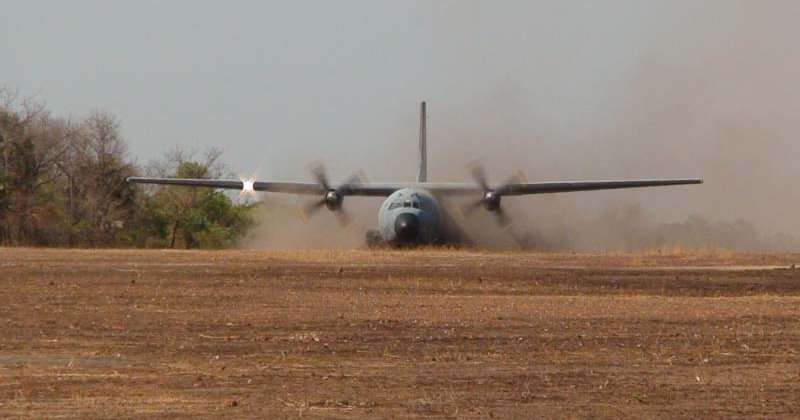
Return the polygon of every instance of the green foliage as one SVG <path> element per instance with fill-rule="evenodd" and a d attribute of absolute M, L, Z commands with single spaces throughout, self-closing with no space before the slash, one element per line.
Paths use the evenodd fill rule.
<path fill-rule="evenodd" d="M 0 105 L 0 244 L 8 244 L 83 247 L 161 247 L 216 248 L 231 247 L 252 225 L 251 206 L 234 204 L 228 196 L 216 190 L 173 187 L 146 188 L 127 183 L 125 178 L 139 175 L 140 170 L 127 156 L 127 146 L 119 131 L 119 124 L 113 116 L 102 112 L 94 112 L 84 119 L 68 121 L 51 117 L 43 107 L 24 102 L 17 106 L 5 98 L 5 105 Z M 220 175 L 216 162 L 221 153 L 212 150 L 207 154 L 205 163 L 192 158 L 192 154 L 177 149 L 166 154 L 160 175 L 187 178 L 208 178 Z"/>
<path fill-rule="evenodd" d="M 205 179 L 210 178 L 209 172 L 210 172 L 208 165 L 204 165 L 198 162 L 189 161 L 191 162 L 182 162 L 177 169 L 175 176 L 177 178 L 200 178 Z"/>
<path fill-rule="evenodd" d="M 236 240 L 245 234 L 254 223 L 250 213 L 252 206 L 234 204 L 228 196 L 219 191 L 206 188 L 162 187 L 150 196 L 145 197 L 139 207 L 142 226 L 149 226 L 145 234 L 158 240 L 149 242 L 144 246 L 160 246 L 194 248 L 223 248 L 235 245 Z M 210 167 L 198 162 L 190 161 L 181 163 L 175 170 L 174 176 L 182 178 L 209 178 Z"/>

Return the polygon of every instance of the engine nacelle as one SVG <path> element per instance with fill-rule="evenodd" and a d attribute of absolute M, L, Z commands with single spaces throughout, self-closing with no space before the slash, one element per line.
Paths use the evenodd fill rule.
<path fill-rule="evenodd" d="M 501 202 L 501 196 L 494 191 L 488 191 L 484 194 L 483 201 L 484 207 L 489 211 L 495 211 L 499 210 Z"/>
<path fill-rule="evenodd" d="M 334 190 L 330 190 L 324 195 L 325 205 L 329 210 L 333 211 L 339 209 L 342 205 L 344 197 Z"/>

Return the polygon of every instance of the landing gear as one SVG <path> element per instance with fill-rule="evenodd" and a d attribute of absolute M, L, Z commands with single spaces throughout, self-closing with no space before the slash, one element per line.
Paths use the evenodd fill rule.
<path fill-rule="evenodd" d="M 381 247 L 386 246 L 378 230 L 372 229 L 374 230 L 368 230 L 366 234 L 366 244 L 368 248 L 372 249 Z"/>

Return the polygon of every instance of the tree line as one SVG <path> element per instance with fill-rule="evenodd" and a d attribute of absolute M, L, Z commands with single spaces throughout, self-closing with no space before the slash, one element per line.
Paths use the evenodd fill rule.
<path fill-rule="evenodd" d="M 220 248 L 232 246 L 253 224 L 253 205 L 237 203 L 220 191 L 202 188 L 143 186 L 130 184 L 125 181 L 127 177 L 145 175 L 169 177 L 208 178 L 225 175 L 220 150 L 212 149 L 200 154 L 178 148 L 169 151 L 162 159 L 142 167 L 131 158 L 117 118 L 108 112 L 96 111 L 83 118 L 71 119 L 55 117 L 43 105 L 0 90 L 0 220 L 0 245 L 12 246 Z"/>

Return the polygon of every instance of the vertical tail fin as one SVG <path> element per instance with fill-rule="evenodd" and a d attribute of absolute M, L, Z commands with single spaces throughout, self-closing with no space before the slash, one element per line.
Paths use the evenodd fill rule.
<path fill-rule="evenodd" d="M 426 122 L 426 103 L 424 100 L 420 105 L 420 121 L 419 144 L 419 170 L 417 178 L 417 182 L 427 182 L 427 165 Z"/>

